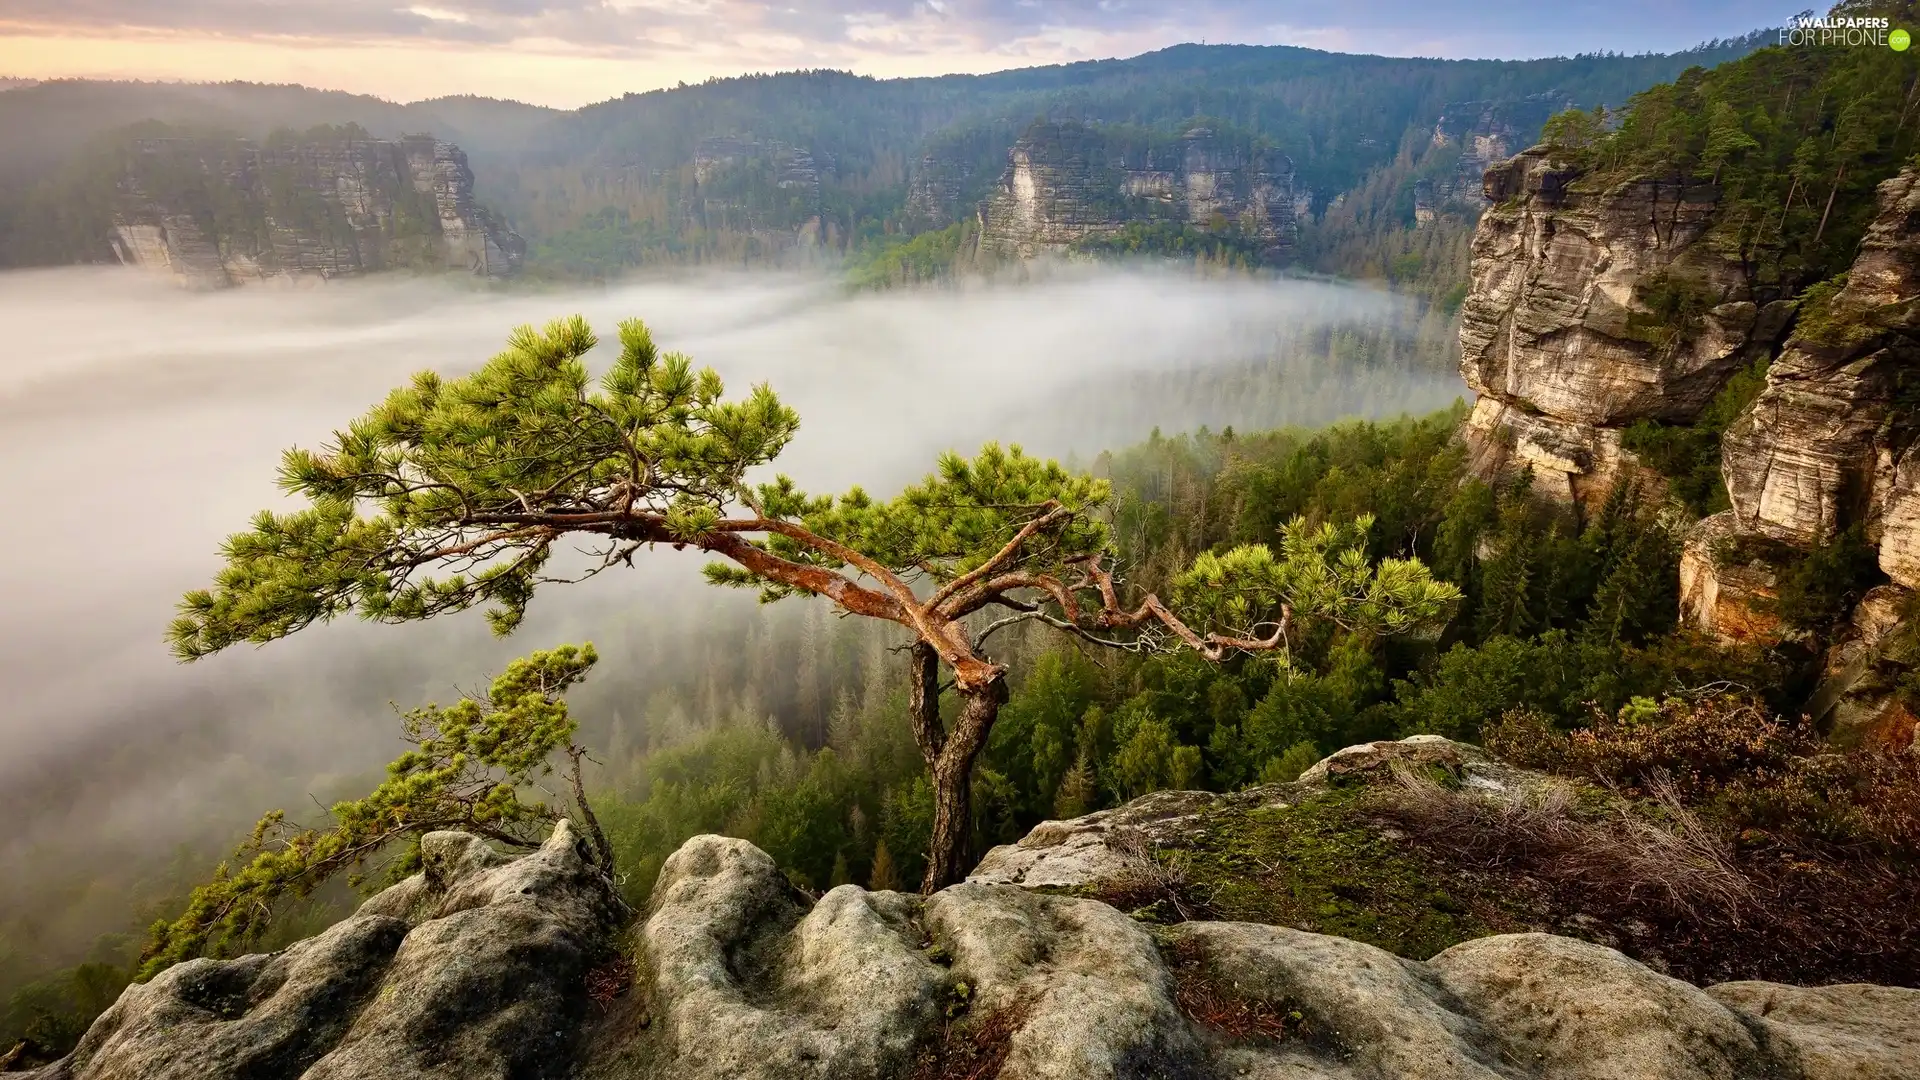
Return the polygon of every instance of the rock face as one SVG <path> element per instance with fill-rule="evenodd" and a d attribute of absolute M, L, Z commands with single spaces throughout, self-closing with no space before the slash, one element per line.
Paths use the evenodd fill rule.
<path fill-rule="evenodd" d="M 1205 230 L 1232 223 L 1258 244 L 1263 260 L 1280 261 L 1297 240 L 1291 160 L 1273 152 L 1230 145 L 1204 126 L 1187 130 L 1174 148 L 1133 153 L 1112 145 L 1101 129 L 1071 122 L 1038 122 L 1021 135 L 1009 151 L 1007 168 L 982 211 L 982 251 L 1021 258 L 1066 248 L 1083 239 L 1117 232 L 1131 222 L 1170 221 Z"/>
<path fill-rule="evenodd" d="M 1774 643 L 1781 637 L 1782 625 L 1779 616 L 1768 608 L 1768 603 L 1778 597 L 1774 570 L 1761 561 L 1740 561 L 1730 544 L 1740 533 L 1732 510 L 1707 517 L 1687 532 L 1679 567 L 1682 622 L 1712 634 L 1724 643 Z"/>
<path fill-rule="evenodd" d="M 1822 680 L 1806 710 L 1830 729 L 1833 741 L 1841 745 L 1874 743 L 1897 749 L 1920 749 L 1920 724 L 1899 693 L 1899 680 L 1920 662 L 1920 629 L 1905 617 L 1914 602 L 1913 591 L 1892 583 L 1871 589 L 1857 605 L 1842 638 L 1826 655 Z"/>
<path fill-rule="evenodd" d="M 623 909 L 603 876 L 585 861 L 579 837 L 563 822 L 541 850 L 516 860 L 503 859 L 475 837 L 457 833 L 431 833 L 423 842 L 424 871 L 368 900 L 356 915 L 280 953 L 220 961 L 201 959 L 177 965 L 147 983 L 133 985 L 94 1023 L 70 1057 L 32 1073 L 10 1075 L 42 1080 L 392 1080 L 446 1076 L 556 1078 L 570 1074 L 574 1033 L 588 1005 L 583 977 L 605 950 Z"/>
<path fill-rule="evenodd" d="M 812 904 L 794 895 L 769 858 L 743 841 L 699 836 L 669 860 L 642 936 L 650 959 L 653 1023 L 596 1045 L 586 1076 L 874 1079 L 918 1075 L 996 1075 L 1006 1080 L 1037 1078 L 1510 1078 L 1890 1078 L 1920 1066 L 1920 991 L 1858 986 L 1808 989 L 1742 982 L 1705 991 L 1655 973 L 1608 948 L 1543 934 L 1500 935 L 1456 946 L 1421 964 L 1342 938 L 1245 923 L 1187 923 L 1156 933 L 1102 903 L 974 881 L 926 899 L 842 886 Z M 1234 1037 L 1196 1002 L 1223 1002 L 1251 1013 L 1283 1018 L 1281 1037 Z M 960 1054 L 998 1069 L 939 1071 L 943 1060 Z"/>
<path fill-rule="evenodd" d="M 1485 171 L 1504 161 L 1526 145 L 1523 133 L 1538 133 L 1549 116 L 1571 106 L 1571 99 L 1555 90 L 1516 99 L 1456 102 L 1445 104 L 1431 136 L 1433 147 L 1460 146 L 1462 155 L 1453 174 L 1428 183 L 1429 208 L 1448 205 L 1477 212 L 1488 204 L 1481 181 Z"/>
<path fill-rule="evenodd" d="M 974 168 L 971 162 L 930 152 L 923 155 L 909 179 L 905 213 L 910 220 L 932 227 L 945 226 L 961 216 L 968 187 L 974 176 Z"/>
<path fill-rule="evenodd" d="M 1895 1080 L 1920 1073 L 1920 991 L 1860 985 L 1811 988 L 1738 982 L 1699 990 L 1601 946 L 1544 934 L 1507 934 L 1465 942 L 1418 963 L 1351 940 L 1247 922 L 1192 922 L 1155 930 L 1100 902 L 973 880 L 927 898 L 841 886 L 815 900 L 795 891 L 768 856 L 742 840 L 695 836 L 664 864 L 649 913 L 633 933 L 634 983 L 616 996 L 588 998 L 586 979 L 620 912 L 605 879 L 585 863 L 576 835 L 564 824 L 538 853 L 508 862 L 471 836 L 429 836 L 424 873 L 380 895 L 335 928 L 278 954 L 183 964 L 126 991 L 68 1059 L 26 1076 L 38 1080 L 514 1077 L 836 1080 L 976 1076 L 1016 1080 L 1226 1080 L 1240 1076 L 1313 1080 Z M 1463 762 L 1481 783 L 1504 783 L 1498 766 L 1444 740 L 1352 747 L 1302 783 L 1440 756 Z"/>
<path fill-rule="evenodd" d="M 1852 523 L 1864 521 L 1892 540 L 1882 548 L 1888 574 L 1909 587 L 1919 584 L 1920 499 L 1914 498 L 1920 466 L 1909 449 L 1916 433 L 1915 407 L 1920 400 L 1920 178 L 1910 168 L 1879 185 L 1878 214 L 1867 231 L 1843 288 L 1810 298 L 1793 337 L 1769 369 L 1766 388 L 1747 413 L 1729 430 L 1723 444 L 1723 471 L 1742 530 L 1801 546 L 1810 546 Z"/>
<path fill-rule="evenodd" d="M 517 273 L 525 253 L 525 242 L 473 199 L 473 175 L 463 152 L 453 144 L 418 135 L 397 141 L 345 137 L 324 143 L 259 145 L 238 139 L 144 139 L 132 146 L 114 213 L 111 245 L 120 262 L 169 275 L 193 287 L 214 288 L 270 278 L 335 278 L 400 267 L 461 269 L 485 277 Z"/>
<path fill-rule="evenodd" d="M 1626 475 L 1632 459 L 1620 446 L 1620 431 L 1639 419 L 1685 422 L 1696 417 L 1735 370 L 1774 349 L 1792 311 L 1783 294 L 1751 287 L 1736 252 L 1725 250 L 1712 232 L 1719 192 L 1707 184 L 1642 178 L 1597 191 L 1582 185 L 1577 171 L 1559 166 L 1541 149 L 1527 151 L 1485 173 L 1483 194 L 1494 205 L 1481 219 L 1473 241 L 1469 293 L 1462 309 L 1462 374 L 1480 397 L 1465 429 L 1477 469 L 1488 474 L 1531 464 L 1540 490 L 1562 501 L 1591 502 Z"/>

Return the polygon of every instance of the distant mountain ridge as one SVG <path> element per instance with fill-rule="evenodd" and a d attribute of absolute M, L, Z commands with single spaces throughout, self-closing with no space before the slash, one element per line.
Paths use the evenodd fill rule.
<path fill-rule="evenodd" d="M 153 120 L 191 131 L 261 139 L 278 129 L 354 123 L 384 140 L 427 132 L 464 150 L 487 202 L 530 241 L 529 264 L 566 276 L 605 276 L 641 264 L 762 261 L 796 249 L 871 250 L 971 216 L 1007 172 L 1014 143 L 1034 120 L 1132 128 L 1171 140 L 1196 127 L 1240 133 L 1290 164 L 1292 217 L 1312 220 L 1411 151 L 1408 176 L 1394 180 L 1385 218 L 1355 226 L 1373 230 L 1415 226 L 1415 180 L 1430 179 L 1429 210 L 1474 189 L 1489 121 L 1504 128 L 1495 139 L 1508 152 L 1534 137 L 1545 112 L 1526 103 L 1617 104 L 1649 85 L 1750 52 L 1765 42 L 1759 32 L 1671 55 L 1591 56 L 1525 61 L 1451 61 L 1346 55 L 1285 46 L 1182 45 L 1130 58 L 967 75 L 883 80 L 828 70 L 745 76 L 629 95 L 569 111 L 469 96 L 399 104 L 361 95 L 291 86 L 48 81 L 0 96 L 0 265 L 45 265 L 99 258 L 96 238 L 60 233 L 74 213 L 72 170 L 130 126 Z M 803 156 L 812 162 L 802 206 L 778 174 Z M 730 155 L 718 170 L 696 159 L 718 140 L 760 149 Z M 1337 247 L 1305 237 L 1305 254 Z M 1458 129 L 1443 146 L 1432 135 Z M 1468 218 L 1478 207 L 1455 205 Z"/>

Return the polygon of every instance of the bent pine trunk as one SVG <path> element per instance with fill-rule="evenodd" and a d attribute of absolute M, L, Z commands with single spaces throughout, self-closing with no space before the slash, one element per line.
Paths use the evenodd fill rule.
<path fill-rule="evenodd" d="M 910 705 L 916 739 L 929 766 L 934 795 L 934 812 L 926 872 L 920 888 L 926 895 L 963 880 L 971 862 L 971 770 L 1008 692 L 1002 677 L 985 685 L 961 691 L 963 702 L 961 713 L 950 734 L 939 717 L 938 657 L 930 646 L 918 642 L 911 650 L 914 666 Z"/>

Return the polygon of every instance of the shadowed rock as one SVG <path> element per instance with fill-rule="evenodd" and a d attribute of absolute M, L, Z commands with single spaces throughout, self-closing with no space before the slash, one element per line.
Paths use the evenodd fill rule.
<path fill-rule="evenodd" d="M 1797 987 L 1737 982 L 1700 991 L 1601 946 L 1544 934 L 1511 934 L 1466 941 L 1422 963 L 1341 938 L 1251 923 L 1191 922 L 1156 931 L 1101 902 L 973 881 L 927 898 L 841 886 L 815 901 L 794 889 L 769 856 L 741 839 L 695 836 L 664 864 L 649 915 L 632 936 L 641 976 L 616 1002 L 588 1006 L 583 983 L 592 956 L 618 918 L 617 902 L 564 823 L 540 852 L 507 862 L 472 837 L 438 833 L 426 840 L 426 869 L 324 934 L 275 955 L 182 964 L 125 993 L 68 1059 L 32 1075 L 38 1080 L 491 1077 L 921 1079 L 992 1075 L 1004 1080 L 1520 1080 L 1883 1080 L 1920 1075 L 1920 991 L 1870 986 Z M 1521 774 L 1473 773 L 1471 748 L 1428 740 L 1353 748 L 1328 765 L 1363 771 L 1442 757 L 1483 784 L 1523 782 Z M 1266 1016 L 1274 1022 L 1238 1030 L 1232 1015 Z"/>
<path fill-rule="evenodd" d="M 457 833 L 430 833 L 423 841 L 424 871 L 370 899 L 353 917 L 278 954 L 185 962 L 125 991 L 66 1059 L 24 1076 L 40 1080 L 386 1080 L 421 1077 L 530 1078 L 567 1076 L 572 1068 L 573 1039 L 586 1003 L 583 975 L 618 923 L 621 906 L 601 873 L 586 862 L 578 835 L 563 821 L 541 849 L 520 859 L 503 859 L 475 837 Z"/>

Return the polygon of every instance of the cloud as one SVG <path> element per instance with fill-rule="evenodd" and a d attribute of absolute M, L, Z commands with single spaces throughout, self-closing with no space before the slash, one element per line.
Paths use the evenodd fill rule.
<path fill-rule="evenodd" d="M 1401 56 L 1526 57 L 1603 50 L 1660 52 L 1746 31 L 1760 19 L 1743 0 L 1704 0 L 1680 10 L 1653 0 L 1570 0 L 1547 8 L 1528 0 L 1062 0 L 330 0 L 0 0 L 0 71 L 33 76 L 228 78 L 300 82 L 404 98 L 475 92 L 565 106 L 714 76 L 804 68 L 839 68 L 882 77 L 968 72 L 1130 55 L 1189 41 L 1283 44 Z"/>
<path fill-rule="evenodd" d="M 1576 51 L 1580 33 L 1632 25 L 1634 3 L 1601 9 L 1579 2 L 1548 13 L 1518 0 L 1412 2 L 1376 0 L 1333 6 L 1307 0 L 713 0 L 338 0 L 324 5 L 295 0 L 8 0 L 0 8 L 0 28 L 85 33 L 163 32 L 241 38 L 295 38 L 366 43 L 401 41 L 524 43 L 647 54 L 662 42 L 663 31 L 699 30 L 710 42 L 759 37 L 791 38 L 796 47 L 849 55 L 870 42 L 927 51 L 952 48 L 1013 54 L 1046 43 L 1071 50 L 1074 41 L 1093 48 L 1145 38 L 1160 42 L 1201 38 L 1251 42 L 1335 37 L 1387 50 L 1410 41 L 1469 41 L 1477 37 L 1522 37 Z M 1650 25 L 1678 33 L 1742 32 L 1753 19 L 1725 3 L 1705 5 L 1691 16 L 1653 20 Z M 1672 43 L 1648 38 L 1648 48 Z"/>

